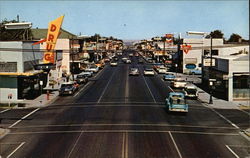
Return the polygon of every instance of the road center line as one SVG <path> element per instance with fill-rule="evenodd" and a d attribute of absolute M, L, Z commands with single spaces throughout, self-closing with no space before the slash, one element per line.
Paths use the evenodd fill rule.
<path fill-rule="evenodd" d="M 156 102 L 156 101 L 149 87 L 143 74 L 142 75 L 142 76 L 147 87 L 150 93 L 152 98 L 153 98 L 155 104 Z"/>
<path fill-rule="evenodd" d="M 99 98 L 97 103 L 101 103 L 100 102 L 102 98 L 105 93 L 105 92 L 107 89 L 111 81 L 112 80 L 115 73 L 117 69 L 114 71 L 113 71 L 112 75 L 109 80 L 107 84 L 100 97 L 101 98 Z"/>
<path fill-rule="evenodd" d="M 125 145 L 125 158 L 128 158 L 128 133 L 126 131 L 125 135 L 125 139 L 126 137 L 125 142 L 126 142 Z"/>
<path fill-rule="evenodd" d="M 227 145 L 226 144 L 227 149 L 237 158 L 241 158 Z"/>
<path fill-rule="evenodd" d="M 168 132 L 171 138 L 172 142 L 173 142 L 176 149 L 180 158 L 182 158 L 182 156 L 175 141 L 170 131 Z"/>
<path fill-rule="evenodd" d="M 128 101 L 129 93 L 129 80 L 128 73 L 128 69 L 126 66 L 126 79 L 125 92 L 125 103 L 129 102 Z"/>
<path fill-rule="evenodd" d="M 25 144 L 25 142 L 22 142 L 16 149 L 9 154 L 6 158 L 10 158 L 15 152 Z"/>
<path fill-rule="evenodd" d="M 74 144 L 67 158 L 71 158 L 70 157 L 77 144 L 80 139 L 80 138 L 82 135 L 84 131 L 82 130 L 80 134 Z"/>
<path fill-rule="evenodd" d="M 122 141 L 122 158 L 125 158 L 125 133 L 123 133 L 122 136 L 123 140 Z"/>
<path fill-rule="evenodd" d="M 11 128 L 19 123 L 23 120 L 25 119 L 40 109 L 41 108 L 38 108 L 34 110 L 20 119 L 20 120 L 17 121 L 7 128 Z"/>

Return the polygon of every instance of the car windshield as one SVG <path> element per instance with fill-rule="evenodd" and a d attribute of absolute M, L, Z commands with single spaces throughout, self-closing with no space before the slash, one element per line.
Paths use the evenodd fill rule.
<path fill-rule="evenodd" d="M 195 89 L 186 89 L 186 92 L 189 94 L 196 94 L 197 90 Z"/>
<path fill-rule="evenodd" d="M 63 84 L 62 83 L 61 88 L 70 88 L 74 85 L 72 84 Z"/>
<path fill-rule="evenodd" d="M 172 104 L 185 104 L 185 100 L 181 98 L 173 98 L 172 100 Z"/>

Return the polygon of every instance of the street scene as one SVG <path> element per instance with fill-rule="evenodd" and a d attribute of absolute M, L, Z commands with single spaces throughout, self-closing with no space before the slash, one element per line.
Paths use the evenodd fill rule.
<path fill-rule="evenodd" d="M 1 18 L 0 25 L 0 158 L 184 158 L 250 158 L 250 93 L 249 18 L 249 1 L 131 1 L 93 1 L 51 1 L 51 5 L 44 1 L 30 2 L 0 1 Z M 185 14 L 189 17 L 190 24 L 182 18 L 184 24 L 180 25 L 180 20 Z M 169 6 L 169 12 L 160 9 Z M 203 10 L 203 15 L 198 13 Z"/>

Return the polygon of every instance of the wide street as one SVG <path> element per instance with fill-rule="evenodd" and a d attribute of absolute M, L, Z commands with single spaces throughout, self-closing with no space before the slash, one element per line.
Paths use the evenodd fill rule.
<path fill-rule="evenodd" d="M 187 114 L 170 113 L 166 111 L 164 104 L 165 99 L 168 93 L 172 91 L 169 82 L 163 81 L 161 75 L 149 76 L 143 76 L 143 72 L 145 64 L 138 64 L 138 57 L 132 57 L 132 64 L 124 64 L 119 56 L 119 63 L 117 67 L 112 67 L 108 65 L 85 85 L 83 88 L 72 96 L 61 96 L 51 105 L 45 108 L 27 109 L 14 109 L 1 113 L 1 127 L 10 128 L 10 133 L 0 140 L 0 153 L 1 157 L 32 158 L 111 158 L 222 158 L 249 157 L 249 141 L 240 134 L 240 131 L 249 127 L 249 114 L 243 112 L 239 110 L 212 109 L 205 105 L 198 100 L 188 100 L 189 110 Z M 129 76 L 129 67 L 138 67 L 140 72 L 140 76 Z M 133 50 L 126 50 L 125 55 L 126 55 Z"/>

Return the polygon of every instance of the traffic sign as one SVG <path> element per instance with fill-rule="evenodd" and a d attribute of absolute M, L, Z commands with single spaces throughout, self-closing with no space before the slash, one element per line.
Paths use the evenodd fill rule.
<path fill-rule="evenodd" d="M 186 44 L 181 46 L 181 50 L 182 50 L 187 54 L 189 51 L 190 50 L 192 49 L 191 45 L 188 45 Z"/>

